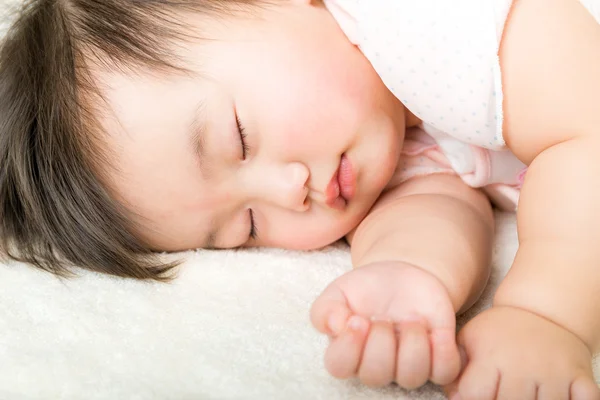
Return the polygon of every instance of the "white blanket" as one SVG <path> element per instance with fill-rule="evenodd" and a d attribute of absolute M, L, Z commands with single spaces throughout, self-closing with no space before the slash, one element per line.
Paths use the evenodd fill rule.
<path fill-rule="evenodd" d="M 64 281 L 24 265 L 0 265 L 0 399 L 146 400 L 247 399 L 325 400 L 338 399 L 443 399 L 441 392 L 432 385 L 410 394 L 395 387 L 378 390 L 367 389 L 354 381 L 338 381 L 328 376 L 323 367 L 322 359 L 327 340 L 313 330 L 309 324 L 308 311 L 313 300 L 329 282 L 351 268 L 347 246 L 338 244 L 321 251 L 297 252 L 278 250 L 220 251 L 190 252 L 174 256 L 185 260 L 177 280 L 169 284 L 145 283 L 82 272 L 80 278 Z M 488 305 L 495 287 L 509 267 L 517 247 L 514 214 L 497 214 L 498 224 L 491 282 L 482 299 L 461 321 Z M 10 3 L 0 0 L 0 7 Z"/>
<path fill-rule="evenodd" d="M 443 399 L 443 395 L 432 385 L 410 394 L 394 387 L 373 391 L 352 381 L 337 381 L 326 374 L 321 361 L 327 341 L 310 327 L 308 313 L 311 302 L 330 281 L 352 267 L 346 245 L 338 244 L 321 251 L 295 252 L 280 250 L 200 251 L 179 255 L 187 260 L 181 269 L 179 278 L 170 284 L 147 283 L 113 278 L 92 273 L 82 273 L 79 279 L 63 281 L 23 265 L 0 266 L 0 399 L 107 399 L 181 400 L 186 399 L 325 399 Z M 497 284 L 510 265 L 516 250 L 515 218 L 510 214 L 497 214 L 498 223 L 492 280 L 481 301 L 464 319 L 487 306 Z"/>

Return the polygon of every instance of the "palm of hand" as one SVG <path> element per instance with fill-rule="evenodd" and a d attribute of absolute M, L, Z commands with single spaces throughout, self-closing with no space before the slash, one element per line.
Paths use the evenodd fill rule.
<path fill-rule="evenodd" d="M 460 358 L 455 338 L 455 311 L 445 288 L 437 278 L 420 268 L 399 262 L 380 262 L 361 267 L 342 276 L 326 288 L 312 306 L 311 317 L 314 326 L 321 332 L 330 335 L 331 341 L 325 357 L 327 368 L 332 375 L 339 378 L 347 378 L 357 375 L 362 382 L 370 386 L 381 386 L 395 381 L 404 388 L 413 388 L 423 385 L 428 380 L 445 385 L 457 378 L 460 368 Z"/>

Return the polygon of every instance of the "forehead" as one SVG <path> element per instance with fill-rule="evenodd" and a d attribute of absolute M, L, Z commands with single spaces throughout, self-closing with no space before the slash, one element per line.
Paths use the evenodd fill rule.
<path fill-rule="evenodd" d="M 168 79 L 150 75 L 129 75 L 122 73 L 107 73 L 102 76 L 102 108 L 97 117 L 104 133 L 103 138 L 111 164 L 108 169 L 109 186 L 121 202 L 132 212 L 140 217 L 139 223 L 156 225 L 168 230 L 169 224 L 193 224 L 182 216 L 194 209 L 198 218 L 202 219 L 202 210 L 212 208 L 214 200 L 208 197 L 205 183 L 199 178 L 198 165 L 190 140 L 190 124 L 198 106 L 205 98 L 199 81 L 186 77 L 172 77 Z M 194 221 L 198 225 L 205 221 Z"/>
<path fill-rule="evenodd" d="M 126 150 L 130 146 L 135 146 L 138 151 L 149 150 L 161 139 L 167 134 L 175 137 L 177 133 L 183 132 L 189 123 L 193 105 L 203 99 L 193 88 L 194 81 L 186 78 L 171 78 L 167 79 L 149 74 L 141 75 L 119 73 L 106 73 L 101 76 L 101 93 L 102 97 L 101 112 L 96 116 L 106 135 L 106 140 L 110 148 L 115 151 Z"/>

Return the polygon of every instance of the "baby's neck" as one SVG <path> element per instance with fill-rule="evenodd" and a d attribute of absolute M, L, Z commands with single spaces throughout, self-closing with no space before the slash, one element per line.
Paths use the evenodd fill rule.
<path fill-rule="evenodd" d="M 409 109 L 405 107 L 405 123 L 406 129 L 413 128 L 419 126 L 422 122 L 419 118 L 412 113 Z"/>

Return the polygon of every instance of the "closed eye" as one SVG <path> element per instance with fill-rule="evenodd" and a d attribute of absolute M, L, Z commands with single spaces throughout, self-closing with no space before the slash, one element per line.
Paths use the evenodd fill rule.
<path fill-rule="evenodd" d="M 236 114 L 236 122 L 239 134 L 241 144 L 242 148 L 242 159 L 246 160 L 250 152 L 250 148 L 246 141 L 247 135 L 245 132 L 245 129 L 239 117 Z M 258 230 L 255 221 L 253 209 L 249 209 L 250 225 L 250 231 L 248 235 L 250 239 L 256 240 L 258 236 Z"/>
<path fill-rule="evenodd" d="M 246 160 L 250 152 L 250 148 L 246 141 L 247 135 L 245 132 L 245 129 L 239 117 L 239 116 L 236 115 L 236 121 L 242 148 L 242 156 L 243 160 Z"/>
<path fill-rule="evenodd" d="M 256 240 L 258 237 L 258 230 L 255 221 L 254 213 L 252 209 L 249 210 L 250 220 L 250 227 L 249 238 Z"/>

